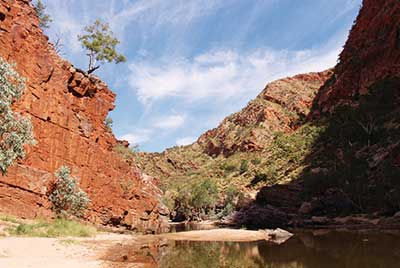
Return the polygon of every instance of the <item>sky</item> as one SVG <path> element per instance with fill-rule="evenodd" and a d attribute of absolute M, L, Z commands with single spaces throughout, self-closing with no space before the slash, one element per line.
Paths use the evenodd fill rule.
<path fill-rule="evenodd" d="M 83 31 L 84 26 L 92 23 L 98 18 L 109 23 L 112 30 L 121 43 L 116 48 L 127 57 L 127 62 L 118 64 L 105 64 L 95 72 L 116 94 L 116 108 L 108 114 L 113 120 L 113 131 L 118 138 L 127 140 L 132 144 L 138 144 L 141 151 L 161 151 L 172 146 L 191 144 L 204 132 L 215 127 L 228 115 L 241 109 L 259 94 L 268 82 L 295 74 L 313 71 L 321 71 L 334 66 L 361 5 L 361 0 L 134 0 L 43 0 L 53 21 L 46 33 L 53 41 L 60 37 L 63 45 L 61 54 L 78 68 L 87 69 L 88 59 L 77 38 Z"/>

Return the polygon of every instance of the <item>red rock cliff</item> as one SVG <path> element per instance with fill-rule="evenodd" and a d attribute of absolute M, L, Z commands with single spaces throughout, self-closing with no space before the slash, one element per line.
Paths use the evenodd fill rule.
<path fill-rule="evenodd" d="M 363 5 L 346 43 L 343 51 L 340 56 L 340 62 L 335 68 L 335 74 L 329 82 L 324 85 L 319 92 L 315 101 L 315 108 L 314 113 L 331 111 L 336 104 L 353 102 L 360 95 L 366 94 L 370 86 L 376 82 L 386 77 L 400 74 L 400 1 L 396 0 L 364 0 Z"/>
<path fill-rule="evenodd" d="M 31 118 L 34 129 L 34 134 L 37 144 L 27 149 L 27 157 L 13 166 L 6 176 L 0 176 L 0 212 L 29 218 L 51 215 L 50 205 L 47 199 L 48 189 L 54 179 L 53 174 L 60 166 L 67 165 L 72 169 L 72 173 L 80 179 L 80 185 L 88 194 L 91 200 L 88 219 L 97 224 L 123 225 L 141 231 L 151 232 L 161 229 L 163 209 L 158 200 L 160 193 L 152 178 L 142 174 L 140 170 L 130 167 L 113 149 L 117 142 L 113 134 L 108 131 L 103 123 L 107 115 L 114 107 L 115 94 L 108 89 L 106 85 L 97 78 L 88 76 L 77 70 L 68 62 L 58 56 L 38 25 L 38 20 L 29 1 L 19 0 L 0 0 L 0 56 L 11 62 L 16 62 L 19 73 L 27 79 L 27 87 L 21 102 L 14 109 Z M 130 187 L 122 187 L 122 183 L 126 183 Z"/>

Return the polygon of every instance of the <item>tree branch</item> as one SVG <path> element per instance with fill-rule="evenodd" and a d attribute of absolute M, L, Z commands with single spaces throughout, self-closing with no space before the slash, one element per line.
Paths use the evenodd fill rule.
<path fill-rule="evenodd" d="M 87 73 L 90 74 L 94 72 L 95 71 L 100 68 L 100 65 L 99 65 L 97 66 L 96 66 L 88 70 Z"/>

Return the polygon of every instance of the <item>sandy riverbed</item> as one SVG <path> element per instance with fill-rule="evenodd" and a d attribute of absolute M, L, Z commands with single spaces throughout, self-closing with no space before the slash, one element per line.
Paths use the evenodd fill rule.
<path fill-rule="evenodd" d="M 130 240 L 131 236 L 112 234 L 100 234 L 93 238 L 41 238 L 19 237 L 8 237 L 0 238 L 0 267 L 15 268 L 96 268 L 103 267 L 104 262 L 99 259 L 103 251 L 115 244 Z"/>
<path fill-rule="evenodd" d="M 226 241 L 247 242 L 268 239 L 271 231 L 257 231 L 222 229 L 213 229 L 215 230 L 181 232 L 158 235 L 131 235 L 109 234 L 99 234 L 92 238 L 41 238 L 19 237 L 6 237 L 0 238 L 0 267 L 15 268 L 90 268 L 117 267 L 117 263 L 126 259 L 136 259 L 130 264 L 140 265 L 135 267 L 156 267 L 140 256 L 135 256 L 135 248 L 143 248 L 143 245 L 150 245 L 162 241 L 186 240 L 195 241 Z M 124 248 L 125 244 L 134 250 L 130 253 L 122 254 L 118 248 Z M 278 236 L 282 234 L 280 230 Z"/>

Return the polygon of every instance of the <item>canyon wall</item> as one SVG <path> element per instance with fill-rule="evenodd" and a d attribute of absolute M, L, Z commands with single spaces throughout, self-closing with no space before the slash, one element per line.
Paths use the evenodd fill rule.
<path fill-rule="evenodd" d="M 357 18 L 350 32 L 349 37 L 339 58 L 339 62 L 334 71 L 334 75 L 330 81 L 323 86 L 319 92 L 314 102 L 313 114 L 316 115 L 327 112 L 332 111 L 335 106 L 346 103 L 353 103 L 358 100 L 360 96 L 367 94 L 371 86 L 378 81 L 387 77 L 399 76 L 400 72 L 400 3 L 396 0 L 364 0 L 363 5 Z"/>
<path fill-rule="evenodd" d="M 88 194 L 91 200 L 90 207 L 86 217 L 90 221 L 97 224 L 114 225 L 122 225 L 135 230 L 147 232 L 157 232 L 162 228 L 165 209 L 159 202 L 160 192 L 157 186 L 157 181 L 131 166 L 113 150 L 118 141 L 104 123 L 106 116 L 114 107 L 115 94 L 104 83 L 94 76 L 89 76 L 77 69 L 59 56 L 39 27 L 39 22 L 29 0 L 0 0 L 0 56 L 10 62 L 15 62 L 17 71 L 27 79 L 25 92 L 22 100 L 15 105 L 14 110 L 31 118 L 37 144 L 26 148 L 27 153 L 26 158 L 13 165 L 6 176 L 0 176 L 0 212 L 28 218 L 52 215 L 47 197 L 49 189 L 54 181 L 54 172 L 63 165 L 70 166 L 73 175 L 79 178 L 79 184 Z"/>

